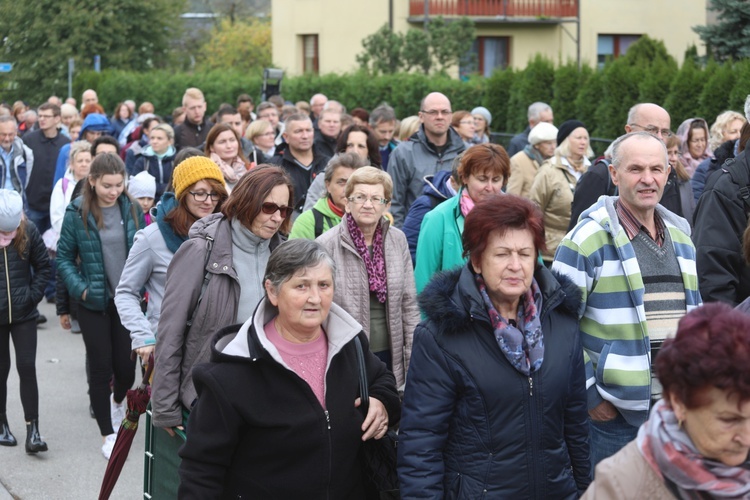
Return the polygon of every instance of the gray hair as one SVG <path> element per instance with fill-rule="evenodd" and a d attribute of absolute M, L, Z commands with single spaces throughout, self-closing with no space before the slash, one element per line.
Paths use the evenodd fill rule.
<path fill-rule="evenodd" d="M 271 286 L 277 291 L 280 289 L 281 285 L 306 268 L 314 267 L 321 263 L 327 264 L 330 268 L 333 276 L 335 272 L 335 262 L 323 246 L 313 240 L 301 238 L 286 241 L 277 247 L 271 254 L 267 264 L 263 282 L 270 281 Z"/>
<path fill-rule="evenodd" d="M 87 141 L 82 140 L 71 143 L 69 156 L 70 162 L 69 168 L 72 168 L 73 161 L 78 154 L 82 152 L 87 152 L 91 153 L 91 149 L 92 145 Z"/>
<path fill-rule="evenodd" d="M 347 167 L 355 170 L 368 165 L 367 161 L 355 153 L 338 153 L 330 159 L 325 169 L 324 178 L 324 182 L 330 182 L 336 169 L 340 167 Z"/>
<path fill-rule="evenodd" d="M 541 113 L 548 111 L 553 111 L 550 105 L 546 103 L 542 102 L 533 102 L 528 108 L 527 116 L 528 120 L 532 120 L 538 122 L 540 118 Z"/>
<path fill-rule="evenodd" d="M 338 101 L 334 100 L 328 100 L 324 105 L 323 110 L 328 111 L 337 111 L 333 108 L 337 106 L 340 107 L 340 112 L 341 114 L 345 114 L 347 110 L 345 106 Z"/>
<path fill-rule="evenodd" d="M 661 145 L 664 155 L 665 166 L 669 164 L 668 154 L 666 144 L 655 136 L 645 131 L 636 131 L 618 137 L 611 145 L 612 155 L 612 163 L 617 169 L 623 161 L 623 153 L 621 149 L 622 145 L 628 140 L 634 138 L 645 139 L 652 139 L 656 141 Z"/>
<path fill-rule="evenodd" d="M 9 115 L 4 115 L 0 116 L 0 123 L 13 123 L 17 130 L 18 124 L 15 119 L 12 115 L 8 114 Z"/>
<path fill-rule="evenodd" d="M 396 122 L 396 117 L 394 109 L 389 104 L 383 103 L 372 110 L 370 114 L 369 121 L 370 126 L 373 127 L 377 126 L 381 122 Z"/>

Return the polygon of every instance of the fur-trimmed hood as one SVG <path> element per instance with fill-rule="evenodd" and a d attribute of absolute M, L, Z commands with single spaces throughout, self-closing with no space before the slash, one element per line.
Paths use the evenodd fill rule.
<path fill-rule="evenodd" d="M 484 318 L 489 322 L 489 317 L 474 279 L 474 273 L 469 262 L 461 268 L 437 273 L 419 296 L 419 305 L 426 317 L 437 325 L 439 333 L 463 331 L 467 324 L 475 319 Z M 549 270 L 540 265 L 533 274 L 542 294 L 542 318 L 552 309 L 559 307 L 568 315 L 576 317 L 582 301 L 582 292 L 569 277 Z"/>

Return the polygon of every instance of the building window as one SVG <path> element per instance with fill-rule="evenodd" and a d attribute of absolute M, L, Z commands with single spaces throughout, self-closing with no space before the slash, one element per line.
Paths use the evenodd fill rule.
<path fill-rule="evenodd" d="M 477 37 L 474 42 L 470 50 L 460 65 L 460 73 L 462 77 L 467 77 L 473 73 L 477 73 L 485 77 L 489 77 L 496 68 L 504 69 L 508 67 L 509 61 L 510 37 Z"/>
<path fill-rule="evenodd" d="M 318 35 L 302 35 L 303 61 L 303 72 L 317 74 L 319 73 L 319 62 L 318 39 Z"/>
<path fill-rule="evenodd" d="M 597 60 L 599 68 L 602 68 L 608 57 L 613 59 L 625 54 L 630 46 L 641 37 L 638 35 L 598 35 Z"/>

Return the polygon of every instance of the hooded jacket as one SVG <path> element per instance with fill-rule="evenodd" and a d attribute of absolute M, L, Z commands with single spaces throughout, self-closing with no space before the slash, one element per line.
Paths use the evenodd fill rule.
<path fill-rule="evenodd" d="M 385 269 L 387 287 L 386 314 L 391 350 L 393 371 L 398 388 L 404 384 L 411 354 L 413 332 L 419 320 L 414 277 L 405 237 L 399 229 L 391 227 L 385 218 L 381 223 L 383 234 Z M 370 338 L 370 292 L 368 275 L 365 263 L 356 248 L 345 220 L 328 232 L 320 236 L 317 240 L 328 252 L 336 263 L 334 300 L 363 325 L 366 335 Z"/>
<path fill-rule="evenodd" d="M 468 264 L 462 268 L 438 274 L 418 299 L 427 319 L 417 327 L 404 398 L 398 448 L 401 494 L 403 498 L 460 499 L 493 498 L 573 499 L 584 491 L 591 480 L 583 357 L 579 342 L 577 313 L 582 296 L 573 282 L 538 265 L 534 276 L 542 295 L 540 315 L 545 347 L 542 367 L 527 377 L 516 370 L 507 360 L 498 345 L 486 307 L 477 287 L 473 270 Z"/>
<path fill-rule="evenodd" d="M 26 219 L 25 226 L 27 241 L 25 250 L 21 256 L 15 248 L 15 240 L 7 247 L 0 249 L 0 274 L 3 284 L 3 289 L 0 293 L 3 298 L 0 302 L 0 325 L 10 325 L 36 319 L 39 315 L 37 305 L 44 296 L 44 289 L 51 274 L 51 270 L 46 247 L 35 225 L 30 221 Z"/>
<path fill-rule="evenodd" d="M 150 145 L 143 149 L 136 159 L 130 175 L 132 176 L 136 175 L 142 171 L 146 171 L 156 179 L 156 193 L 155 200 L 158 201 L 164 192 L 171 178 L 174 166 L 174 160 L 176 152 L 175 148 L 170 146 L 164 156 L 160 158 L 153 150 Z"/>
<path fill-rule="evenodd" d="M 689 118 L 682 122 L 676 131 L 681 143 L 680 150 L 680 157 L 685 168 L 691 178 L 700 163 L 713 155 L 711 148 L 708 145 L 710 134 L 706 121 L 701 118 Z M 697 121 L 705 133 L 705 149 L 699 157 L 693 157 L 689 151 L 688 137 L 692 124 Z"/>
<path fill-rule="evenodd" d="M 749 204 L 741 198 L 741 189 L 750 189 L 747 185 L 742 185 L 742 179 L 750 179 L 750 163 L 747 149 L 728 161 L 709 180 L 695 210 L 693 240 L 697 249 L 697 264 L 699 272 L 701 293 L 706 301 L 721 301 L 735 306 L 750 296 L 750 267 L 745 261 L 742 247 L 743 235 L 748 223 Z"/>
<path fill-rule="evenodd" d="M 429 142 L 424 130 L 424 126 L 420 126 L 419 130 L 408 141 L 400 143 L 389 157 L 388 171 L 392 178 L 394 187 L 390 212 L 394 219 L 394 225 L 400 228 L 403 224 L 410 207 L 422 192 L 424 178 L 429 175 L 433 175 L 441 170 L 450 170 L 453 160 L 466 149 L 462 139 L 452 128 L 448 127 L 448 134 L 447 143 L 442 153 L 438 153 L 433 144 Z"/>
<path fill-rule="evenodd" d="M 11 182 L 15 190 L 26 200 L 25 190 L 32 173 L 34 162 L 34 155 L 32 150 L 24 144 L 20 137 L 16 137 L 13 143 L 12 150 L 12 165 L 8 168 L 3 157 L 0 155 L 0 168 L 3 168 L 0 172 L 0 188 L 4 188 L 5 182 L 6 169 L 10 171 Z"/>
<path fill-rule="evenodd" d="M 370 396 L 384 403 L 391 425 L 399 421 L 400 405 L 393 377 L 382 362 L 372 354 L 360 324 L 334 303 L 322 326 L 328 339 L 328 358 L 326 368 L 325 409 L 319 402 L 309 385 L 286 364 L 275 347 L 265 336 L 264 325 L 278 315 L 278 310 L 265 298 L 250 319 L 238 329 L 238 325 L 223 329 L 217 336 L 212 351 L 212 362 L 196 366 L 194 378 L 200 397 L 190 416 L 187 442 L 180 451 L 181 458 L 179 499 L 204 499 L 216 498 L 344 500 L 365 498 L 358 456 L 361 444 L 363 415 L 353 404 L 359 393 L 358 361 L 353 338 L 358 335 L 363 346 Z"/>
<path fill-rule="evenodd" d="M 583 292 L 583 307 L 579 312 L 582 347 L 585 351 L 586 373 L 588 392 L 588 408 L 593 409 L 605 400 L 610 401 L 620 412 L 630 425 L 637 427 L 647 420 L 651 394 L 651 351 L 644 302 L 645 288 L 633 246 L 617 216 L 614 204 L 618 197 L 604 197 L 582 214 L 579 223 L 561 242 L 555 255 L 552 270 L 570 277 Z M 656 210 L 663 220 L 671 238 L 682 276 L 687 312 L 701 305 L 695 262 L 697 252 L 690 239 L 690 226 L 685 220 L 657 205 Z"/>
<path fill-rule="evenodd" d="M 190 409 L 194 403 L 197 395 L 192 378 L 192 368 L 195 364 L 208 361 L 210 357 L 211 337 L 221 328 L 236 323 L 240 290 L 240 281 L 232 264 L 232 231 L 230 222 L 220 212 L 198 220 L 192 226 L 189 235 L 190 239 L 181 245 L 169 264 L 157 329 L 154 376 L 152 387 L 153 422 L 156 427 L 174 427 L 183 424 L 182 407 Z M 281 234 L 277 233 L 271 238 L 270 247 L 271 251 L 282 242 Z M 208 281 L 199 304 L 198 304 L 206 277 Z M 193 325 L 186 325 L 192 317 Z"/>
<path fill-rule="evenodd" d="M 58 242 L 57 271 L 59 276 L 64 282 L 70 296 L 78 300 L 79 304 L 92 311 L 105 311 L 111 297 L 108 289 L 104 263 L 104 256 L 96 221 L 90 212 L 85 229 L 80 208 L 84 197 L 79 196 L 70 203 L 66 209 L 61 232 Z M 132 204 L 127 195 L 121 194 L 117 201 L 119 205 L 125 234 L 125 241 L 128 252 L 132 246 L 135 233 L 146 224 L 139 204 Z M 85 301 L 81 299 L 82 293 L 88 289 Z M 137 220 L 134 220 L 132 206 L 135 210 Z"/>
<path fill-rule="evenodd" d="M 174 255 L 167 245 L 160 224 L 156 223 L 145 227 L 136 233 L 116 291 L 115 301 L 122 324 L 130 333 L 133 349 L 155 344 L 155 338 L 160 317 L 168 267 Z M 166 193 L 156 208 L 158 218 L 159 212 L 168 213 L 178 205 L 173 193 Z M 141 308 L 141 291 L 144 287 L 148 295 L 147 311 L 145 317 Z"/>
<path fill-rule="evenodd" d="M 736 155 L 739 140 L 731 140 L 723 143 L 715 150 L 713 158 L 707 158 L 702 161 L 694 173 L 690 181 L 692 187 L 695 204 L 697 203 L 704 190 L 707 181 L 711 174 L 720 168 L 727 159 L 734 158 Z"/>
<path fill-rule="evenodd" d="M 111 133 L 111 124 L 105 115 L 94 113 L 88 115 L 84 120 L 78 139 L 83 140 L 86 131 L 100 131 L 106 134 Z M 61 146 L 57 159 L 53 184 L 63 177 L 68 168 L 70 152 L 70 143 Z"/>
<path fill-rule="evenodd" d="M 446 185 L 451 175 L 451 171 L 442 170 L 432 175 L 424 176 L 424 185 L 422 195 L 412 204 L 404 221 L 402 229 L 408 241 L 412 262 L 416 263 L 416 250 L 421 226 L 424 216 L 430 211 L 438 205 L 454 196 Z"/>

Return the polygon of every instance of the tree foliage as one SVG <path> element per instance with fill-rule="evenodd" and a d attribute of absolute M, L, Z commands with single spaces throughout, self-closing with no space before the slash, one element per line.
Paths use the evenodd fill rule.
<path fill-rule="evenodd" d="M 210 37 L 200 50 L 197 62 L 199 70 L 233 69 L 260 74 L 264 68 L 270 66 L 272 61 L 271 46 L 271 27 L 269 22 L 251 18 L 232 20 L 228 16 L 213 30 Z"/>
<path fill-rule="evenodd" d="M 676 130 L 681 123 L 686 119 L 697 116 L 699 109 L 699 99 L 705 83 L 704 73 L 693 59 L 687 58 L 683 63 L 670 88 L 670 93 L 663 106 L 670 112 L 673 130 Z M 711 122 L 714 117 L 706 117 L 709 123 Z"/>
<path fill-rule="evenodd" d="M 462 58 L 470 49 L 475 37 L 475 29 L 473 21 L 466 17 L 448 21 L 441 17 L 436 17 L 429 22 L 424 30 L 410 29 L 405 34 L 393 32 L 386 23 L 378 31 L 366 37 L 362 42 L 364 51 L 355 57 L 361 68 L 375 75 L 382 74 L 392 74 L 402 71 L 408 72 L 414 69 L 429 75 L 432 70 L 444 75 L 449 68 L 459 64 Z"/>
<path fill-rule="evenodd" d="M 184 4 L 183 0 L 119 0 L 115 2 L 103 2 L 96 0 L 38 0 L 34 1 L 0 0 L 0 48 L 3 60 L 14 63 L 13 71 L 4 78 L 9 81 L 5 95 L 21 97 L 30 100 L 40 100 L 54 93 L 60 95 L 66 95 L 68 58 L 74 58 L 77 70 L 93 67 L 94 55 L 100 55 L 102 68 L 112 68 L 141 71 L 168 66 L 170 59 L 169 44 L 178 31 L 179 15 Z"/>
<path fill-rule="evenodd" d="M 528 124 L 527 112 L 529 104 L 539 101 L 548 103 L 552 102 L 555 71 L 552 61 L 538 54 L 531 60 L 523 71 L 518 73 L 513 80 L 508 105 L 508 116 L 506 124 L 507 130 L 523 130 Z"/>
<path fill-rule="evenodd" d="M 731 58 L 736 60 L 750 57 L 750 2 L 743 0 L 711 0 L 709 9 L 718 13 L 718 18 L 716 24 L 705 26 L 696 26 L 692 28 L 707 46 L 707 52 L 718 60 L 723 61 Z"/>

